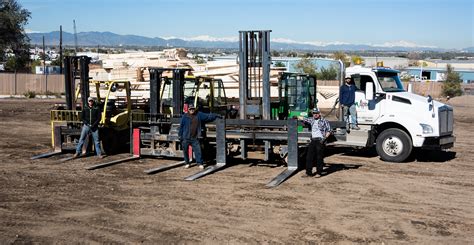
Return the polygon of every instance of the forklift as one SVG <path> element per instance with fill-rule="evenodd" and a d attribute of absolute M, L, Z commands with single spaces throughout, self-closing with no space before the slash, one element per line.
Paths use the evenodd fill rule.
<path fill-rule="evenodd" d="M 132 109 L 132 103 L 130 97 L 130 81 L 89 81 L 89 70 L 90 58 L 86 56 L 67 56 L 64 58 L 65 82 L 65 104 L 56 105 L 54 110 L 50 110 L 50 119 L 53 151 L 46 153 L 34 156 L 30 159 L 38 159 L 66 153 L 74 152 L 80 137 L 82 125 L 81 111 L 84 105 L 87 105 L 87 98 L 91 96 L 90 87 L 95 88 L 96 101 L 101 109 L 101 116 L 99 130 L 103 150 L 108 154 L 117 153 L 126 149 L 127 151 L 130 138 L 129 129 L 129 120 Z M 92 151 L 92 144 L 89 144 L 91 137 L 87 137 L 81 153 L 86 154 Z"/>
<path fill-rule="evenodd" d="M 133 142 L 130 146 L 130 152 L 131 156 L 121 159 L 92 166 L 87 169 L 91 170 L 105 167 L 128 161 L 136 160 L 143 156 L 152 157 L 183 158 L 183 154 L 191 154 L 191 149 L 183 150 L 178 137 L 179 125 L 183 113 L 187 113 L 188 105 L 192 104 L 201 111 L 205 113 L 215 113 L 225 117 L 233 110 L 231 106 L 227 104 L 227 100 L 224 87 L 222 80 L 209 77 L 196 77 L 187 75 L 191 70 L 188 68 L 175 68 L 149 67 L 150 77 L 150 97 L 146 112 L 132 113 L 130 123 L 131 137 Z M 180 162 L 169 165 L 155 169 L 144 171 L 149 174 L 158 172 L 181 166 L 185 163 Z M 214 155 L 214 141 L 210 140 L 209 142 L 205 142 L 203 148 L 205 153 L 204 157 Z"/>

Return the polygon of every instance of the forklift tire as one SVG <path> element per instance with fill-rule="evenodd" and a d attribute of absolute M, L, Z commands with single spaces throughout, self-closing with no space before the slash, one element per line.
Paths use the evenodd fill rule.
<path fill-rule="evenodd" d="M 407 133 L 400 129 L 394 128 L 383 130 L 385 131 L 379 134 L 376 140 L 376 150 L 381 159 L 385 161 L 392 162 L 403 162 L 411 155 L 413 147 L 411 138 Z"/>

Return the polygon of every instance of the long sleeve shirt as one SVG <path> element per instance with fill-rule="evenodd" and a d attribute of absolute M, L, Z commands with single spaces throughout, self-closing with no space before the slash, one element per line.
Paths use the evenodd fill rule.
<path fill-rule="evenodd" d="M 340 87 L 339 100 L 339 102 L 343 105 L 347 106 L 351 106 L 355 101 L 355 93 L 356 89 L 355 85 L 352 84 L 350 85 L 345 84 Z"/>
<path fill-rule="evenodd" d="M 308 118 L 304 119 L 303 122 L 304 123 L 311 126 L 311 130 L 312 138 L 322 138 L 322 139 L 326 138 L 331 129 L 330 125 L 328 121 L 322 117 L 318 118 L 320 119 Z"/>
<path fill-rule="evenodd" d="M 180 124 L 178 135 L 179 138 L 184 140 L 185 139 L 201 138 L 202 136 L 202 128 L 206 122 L 211 122 L 215 120 L 218 116 L 218 115 L 212 113 L 208 114 L 207 113 L 197 112 L 198 113 L 194 115 L 190 115 L 187 113 L 183 115 Z M 194 124 L 193 126 L 193 122 L 194 120 Z M 194 132 L 190 132 L 193 130 Z M 195 131 L 194 130 L 197 130 L 197 132 Z"/>

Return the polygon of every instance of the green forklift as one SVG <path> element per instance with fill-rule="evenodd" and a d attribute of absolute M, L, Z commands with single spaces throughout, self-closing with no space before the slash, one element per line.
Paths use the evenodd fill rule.
<path fill-rule="evenodd" d="M 280 74 L 278 86 L 278 102 L 272 102 L 272 119 L 283 120 L 294 118 L 307 117 L 311 109 L 317 106 L 316 89 L 317 80 L 315 76 L 302 73 L 296 73 L 284 72 Z M 301 125 L 297 131 L 302 131 Z"/>

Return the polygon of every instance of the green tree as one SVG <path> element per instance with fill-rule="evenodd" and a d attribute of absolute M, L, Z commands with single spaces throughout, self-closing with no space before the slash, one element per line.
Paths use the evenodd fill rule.
<path fill-rule="evenodd" d="M 0 61 L 4 61 L 8 59 L 7 69 L 25 69 L 29 61 L 29 39 L 24 30 L 24 27 L 28 22 L 31 13 L 27 10 L 22 8 L 20 4 L 18 4 L 16 0 L 0 0 Z M 8 51 L 14 55 L 14 58 L 8 58 L 5 51 Z"/>
<path fill-rule="evenodd" d="M 283 62 L 279 61 L 277 61 L 276 63 L 275 61 L 274 67 L 286 67 L 286 66 Z"/>
<path fill-rule="evenodd" d="M 459 73 L 454 71 L 454 69 L 449 63 L 447 66 L 446 78 L 444 82 L 442 87 L 443 95 L 452 97 L 462 95 L 462 90 L 461 86 L 462 80 Z"/>
<path fill-rule="evenodd" d="M 278 51 L 274 50 L 271 51 L 271 56 L 274 57 L 280 57 L 280 53 Z"/>
<path fill-rule="evenodd" d="M 333 80 L 337 79 L 338 71 L 338 69 L 336 65 L 331 65 L 330 67 L 326 68 L 322 67 L 320 68 L 320 72 L 317 73 L 317 79 L 322 80 Z"/>
<path fill-rule="evenodd" d="M 299 72 L 304 73 L 315 76 L 317 75 L 317 67 L 310 59 L 306 58 L 302 58 L 299 62 L 293 65 L 294 68 Z"/>
<path fill-rule="evenodd" d="M 51 66 L 61 66 L 62 64 L 61 60 L 58 58 L 60 57 L 56 58 L 56 59 L 51 61 Z"/>
<path fill-rule="evenodd" d="M 292 51 L 288 53 L 288 57 L 298 57 L 298 53 L 297 53 L 293 51 Z"/>
<path fill-rule="evenodd" d="M 350 62 L 351 62 L 347 57 L 345 53 L 338 51 L 339 52 L 335 52 L 333 56 L 335 60 L 341 60 L 344 64 L 345 67 L 349 67 L 350 66 Z"/>
<path fill-rule="evenodd" d="M 34 60 L 33 62 L 32 60 L 31 67 L 31 72 L 34 73 L 36 72 L 36 66 L 41 66 L 42 64 L 40 60 Z"/>

